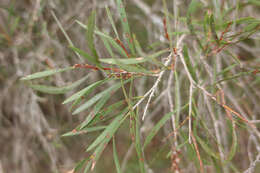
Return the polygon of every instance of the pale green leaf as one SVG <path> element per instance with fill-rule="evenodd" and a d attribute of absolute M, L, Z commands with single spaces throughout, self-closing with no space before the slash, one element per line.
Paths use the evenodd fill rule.
<path fill-rule="evenodd" d="M 24 77 L 20 79 L 23 80 L 30 80 L 34 79 L 41 78 L 53 75 L 57 73 L 58 73 L 74 69 L 73 67 L 66 67 L 68 68 L 58 69 L 48 70 L 40 72 L 35 73 Z"/>
<path fill-rule="evenodd" d="M 41 85 L 37 85 L 29 84 L 29 88 L 30 87 L 35 90 L 45 93 L 52 94 L 63 94 L 77 87 L 83 83 L 89 76 L 88 75 L 79 80 L 75 82 L 70 85 L 62 87 L 57 87 Z"/>
<path fill-rule="evenodd" d="M 79 113 L 87 109 L 94 104 L 100 99 L 104 97 L 107 93 L 112 93 L 110 92 L 115 91 L 121 87 L 121 83 L 116 83 L 118 84 L 115 84 L 109 88 L 103 91 L 96 95 L 86 102 L 76 109 L 72 114 L 74 115 Z M 124 83 L 126 83 L 130 81 L 131 80 L 128 80 L 124 81 Z"/>

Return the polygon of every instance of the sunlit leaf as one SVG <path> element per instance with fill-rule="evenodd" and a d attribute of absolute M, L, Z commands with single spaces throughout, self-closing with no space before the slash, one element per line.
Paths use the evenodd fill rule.
<path fill-rule="evenodd" d="M 89 76 L 88 75 L 79 80 L 75 82 L 70 85 L 62 87 L 57 87 L 41 85 L 37 85 L 29 84 L 29 86 L 33 89 L 44 93 L 53 94 L 63 94 L 77 87 L 83 83 L 83 82 L 87 80 Z"/>
<path fill-rule="evenodd" d="M 176 109 L 172 112 L 170 112 L 164 115 L 154 126 L 145 139 L 144 145 L 143 146 L 144 148 L 150 143 L 153 138 L 163 126 L 171 117 L 172 115 L 176 113 L 177 110 Z M 187 104 L 181 108 L 181 110 L 186 109 L 188 106 L 188 104 Z"/>
<path fill-rule="evenodd" d="M 84 134 L 91 132 L 102 130 L 106 128 L 106 126 L 96 126 L 94 127 L 84 128 L 78 131 L 78 130 L 68 132 L 62 135 L 62 137 L 72 136 Z"/>
<path fill-rule="evenodd" d="M 97 52 L 95 48 L 94 40 L 94 36 L 95 22 L 95 18 L 96 14 L 95 11 L 92 11 L 91 15 L 88 20 L 88 29 L 86 35 L 87 42 L 90 49 L 94 58 L 95 63 L 98 63 L 99 62 L 98 58 L 99 59 Z"/>
<path fill-rule="evenodd" d="M 94 90 L 92 89 L 94 89 L 100 85 L 108 81 L 108 79 L 103 79 L 105 80 L 101 80 L 94 83 L 85 88 L 74 94 L 68 98 L 62 103 L 65 104 L 66 104 L 77 99 L 81 98 L 82 96 L 86 96 L 88 94 Z"/>
<path fill-rule="evenodd" d="M 110 93 L 108 92 L 103 98 L 99 100 L 97 104 L 95 106 L 93 111 L 87 116 L 85 121 L 81 124 L 80 129 L 82 129 L 88 125 L 95 117 L 97 114 L 105 104 L 108 100 L 110 97 Z"/>
<path fill-rule="evenodd" d="M 103 91 L 98 94 L 97 94 L 86 102 L 76 109 L 72 114 L 74 115 L 79 113 L 87 109 L 94 104 L 100 99 L 104 97 L 107 94 L 113 92 L 111 91 L 115 91 L 121 87 L 121 83 L 118 83 L 113 85 L 107 89 Z M 124 81 L 124 83 L 126 83 L 130 81 L 131 80 L 128 80 Z"/>
<path fill-rule="evenodd" d="M 117 8 L 119 13 L 120 13 L 120 17 L 121 23 L 123 27 L 123 31 L 124 37 L 125 38 L 130 49 L 132 54 L 135 55 L 135 51 L 131 34 L 130 29 L 128 22 L 127 16 L 126 14 L 124 5 L 122 1 L 120 0 L 116 0 L 117 4 Z"/>
<path fill-rule="evenodd" d="M 26 76 L 20 79 L 23 80 L 30 80 L 34 79 L 41 78 L 53 75 L 57 73 L 58 73 L 74 69 L 73 67 L 69 67 L 61 69 L 56 69 L 50 70 L 39 72 Z"/>
<path fill-rule="evenodd" d="M 99 63 L 96 59 L 96 58 L 90 55 L 82 50 L 79 49 L 75 47 L 71 46 L 71 49 L 79 54 L 85 58 L 90 62 L 98 66 L 99 67 L 100 67 Z"/>
<path fill-rule="evenodd" d="M 113 137 L 113 156 L 116 168 L 117 172 L 117 173 L 121 173 L 121 170 L 119 161 L 117 152 L 116 147 L 115 139 Z"/>
<path fill-rule="evenodd" d="M 117 63 L 129 65 L 127 64 L 135 64 L 142 63 L 144 62 L 153 60 L 153 58 L 156 58 L 165 53 L 169 51 L 167 50 L 162 50 L 160 51 L 159 51 L 153 54 L 145 56 L 145 57 L 134 58 L 124 59 L 116 59 L 112 58 L 100 59 L 100 61 L 105 63 L 112 64 L 117 64 Z"/>
<path fill-rule="evenodd" d="M 86 151 L 90 151 L 91 150 L 101 143 L 103 140 L 103 142 L 105 141 L 109 141 L 116 131 L 120 126 L 123 121 L 122 121 L 127 111 L 127 109 L 126 109 L 123 111 L 118 115 L 114 118 L 114 119 L 107 127 L 95 140 L 87 149 Z"/>
<path fill-rule="evenodd" d="M 186 45 L 184 45 L 183 49 L 183 53 L 185 62 L 187 65 L 187 67 L 193 79 L 193 80 L 197 82 L 197 79 L 195 71 L 193 66 L 192 65 L 188 52 L 188 49 Z"/>

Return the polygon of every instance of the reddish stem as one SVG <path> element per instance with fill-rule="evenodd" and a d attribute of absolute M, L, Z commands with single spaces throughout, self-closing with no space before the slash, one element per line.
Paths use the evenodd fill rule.
<path fill-rule="evenodd" d="M 129 59 L 130 57 L 130 56 L 128 52 L 127 51 L 127 50 L 121 41 L 117 38 L 114 40 L 122 47 L 126 54 Z"/>
<path fill-rule="evenodd" d="M 163 22 L 164 28 L 165 36 L 168 41 L 170 41 L 169 36 L 167 29 L 166 17 L 165 19 L 164 17 Z"/>

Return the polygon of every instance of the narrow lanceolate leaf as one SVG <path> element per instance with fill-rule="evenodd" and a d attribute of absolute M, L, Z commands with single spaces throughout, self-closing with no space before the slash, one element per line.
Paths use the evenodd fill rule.
<path fill-rule="evenodd" d="M 245 32 L 251 32 L 257 29 L 258 26 L 258 29 L 260 25 L 260 21 L 256 21 L 256 22 L 251 23 L 244 27 L 243 30 Z"/>
<path fill-rule="evenodd" d="M 144 160 L 143 147 L 142 149 L 140 138 L 141 138 L 140 133 L 139 121 L 138 120 L 134 121 L 136 122 L 135 127 L 136 131 L 135 132 L 136 136 L 135 134 L 135 146 L 138 158 L 140 168 L 140 172 L 143 173 L 145 173 L 145 169 Z"/>
<path fill-rule="evenodd" d="M 101 37 L 105 40 L 109 42 L 121 55 L 127 58 L 128 58 L 127 54 L 126 53 L 122 47 L 118 44 L 117 44 L 115 40 L 107 34 L 99 31 L 96 28 L 94 32 L 94 33 L 100 36 Z M 88 30 L 88 27 L 79 21 L 76 21 L 80 26 Z"/>
<path fill-rule="evenodd" d="M 93 56 L 94 56 L 94 60 L 97 64 L 98 62 L 98 56 L 97 52 L 95 48 L 94 41 L 94 37 L 95 21 L 95 17 L 96 15 L 94 10 L 91 14 L 91 15 L 88 20 L 88 29 L 86 35 L 87 42 L 89 47 L 91 51 Z"/>
<path fill-rule="evenodd" d="M 122 123 L 124 119 L 124 117 L 127 112 L 127 108 L 124 110 L 118 115 L 114 119 L 107 127 L 96 139 L 87 149 L 86 151 L 90 151 L 91 150 L 104 141 L 108 140 L 109 141 L 116 131 L 120 126 Z"/>
<path fill-rule="evenodd" d="M 109 64 L 117 64 L 117 62 L 121 63 L 122 64 L 135 64 L 142 63 L 148 60 L 142 57 L 138 57 L 140 58 L 123 59 L 114 59 L 112 58 L 100 59 L 101 62 Z"/>
<path fill-rule="evenodd" d="M 117 172 L 117 173 L 121 173 L 121 170 L 119 161 L 117 152 L 116 147 L 115 140 L 113 137 L 113 155 L 116 168 Z"/>
<path fill-rule="evenodd" d="M 209 12 L 207 11 L 204 16 L 203 26 L 204 32 L 204 36 L 207 37 L 208 37 L 208 31 L 210 16 Z"/>
<path fill-rule="evenodd" d="M 103 80 L 101 80 L 92 84 L 78 92 L 74 94 L 70 97 L 66 99 L 63 103 L 64 104 L 66 104 L 73 101 L 78 99 L 82 97 L 83 96 L 85 96 L 90 93 L 94 89 L 105 82 L 109 81 L 106 79 Z"/>
<path fill-rule="evenodd" d="M 116 110 L 120 110 L 120 106 L 122 106 L 125 102 L 125 100 L 124 100 L 117 102 L 107 107 L 98 113 L 87 125 L 92 125 L 100 121 L 105 120 L 105 117 L 108 115 L 113 113 L 115 109 Z M 102 117 L 104 118 L 101 118 Z"/>
<path fill-rule="evenodd" d="M 234 63 L 236 64 L 233 64 L 227 67 L 221 71 L 217 73 L 217 76 L 222 75 L 228 72 L 235 67 L 239 65 L 240 64 Z"/>
<path fill-rule="evenodd" d="M 111 47 L 109 43 L 106 38 L 105 38 L 101 36 L 101 40 L 102 40 L 106 49 L 112 58 L 115 58 L 115 56 Z"/>
<path fill-rule="evenodd" d="M 40 72 L 35 73 L 24 77 L 20 79 L 23 80 L 30 80 L 34 79 L 41 78 L 53 75 L 57 73 L 63 72 L 66 71 L 71 70 L 74 68 L 72 67 L 66 67 L 68 68 L 58 69 L 48 70 Z"/>
<path fill-rule="evenodd" d="M 212 150 L 211 147 L 208 146 L 206 142 L 203 141 L 200 137 L 196 135 L 195 137 L 198 142 L 201 146 L 203 150 L 205 150 L 206 153 L 210 155 L 216 159 L 220 159 L 219 155 Z"/>
<path fill-rule="evenodd" d="M 136 34 L 133 34 L 133 38 L 135 47 L 136 50 L 139 55 L 143 56 L 147 55 L 143 52 L 143 50 L 140 44 L 135 35 Z"/>
<path fill-rule="evenodd" d="M 144 148 L 150 143 L 153 138 L 158 132 L 167 121 L 168 120 L 170 119 L 172 115 L 176 113 L 177 109 L 176 109 L 172 112 L 170 112 L 164 115 L 152 129 L 148 135 L 147 136 L 144 143 L 143 148 Z M 185 104 L 187 105 L 183 106 L 180 110 L 186 109 L 188 106 L 188 104 Z"/>
<path fill-rule="evenodd" d="M 53 94 L 63 94 L 77 87 L 83 83 L 89 76 L 88 75 L 79 80 L 75 82 L 70 85 L 62 87 L 57 87 L 41 85 L 34 85 L 30 84 L 29 86 L 33 89 L 44 93 Z"/>
<path fill-rule="evenodd" d="M 227 163 L 232 160 L 235 155 L 235 154 L 237 150 L 238 141 L 237 140 L 237 136 L 236 134 L 234 122 L 233 121 L 231 126 L 232 132 L 232 143 L 231 148 L 226 160 L 225 159 L 225 163 Z"/>
<path fill-rule="evenodd" d="M 86 158 L 77 163 L 73 171 L 76 172 L 80 170 L 89 159 L 90 158 Z"/>
<path fill-rule="evenodd" d="M 87 126 L 88 126 L 89 123 L 94 119 L 97 114 L 105 104 L 108 100 L 110 98 L 110 94 L 109 92 L 102 98 L 104 99 L 99 100 L 97 104 L 95 105 L 94 109 L 87 117 L 85 121 L 81 124 L 80 129 L 82 129 Z"/>
<path fill-rule="evenodd" d="M 100 67 L 99 63 L 96 59 L 96 58 L 90 55 L 82 50 L 78 49 L 79 48 L 73 47 L 71 45 L 71 49 L 79 54 L 85 58 L 90 62 L 98 66 L 99 67 Z"/>
<path fill-rule="evenodd" d="M 213 14 L 211 14 L 209 19 L 211 32 L 214 38 L 215 42 L 219 45 L 220 44 L 219 41 L 218 34 L 217 36 L 216 29 L 215 20 Z"/>
<path fill-rule="evenodd" d="M 111 24 L 117 38 L 119 38 L 119 37 L 115 24 L 112 16 L 110 11 L 108 7 L 106 7 L 106 11 L 108 16 L 108 18 Z"/>
<path fill-rule="evenodd" d="M 115 91 L 121 87 L 121 83 L 118 83 L 105 90 L 96 95 L 89 100 L 78 108 L 72 113 L 74 115 L 79 113 L 87 109 L 94 104 L 100 99 L 104 97 L 107 93 L 112 93 L 110 92 Z M 124 81 L 124 83 L 126 83 L 130 81 L 131 80 L 128 80 Z"/>
<path fill-rule="evenodd" d="M 118 44 L 116 42 L 113 38 L 104 36 L 104 40 L 105 38 L 115 49 L 119 54 L 120 52 L 120 55 L 125 57 L 128 58 L 128 56 L 122 47 Z"/>
<path fill-rule="evenodd" d="M 194 81 L 197 82 L 197 79 L 196 74 L 194 70 L 194 67 L 193 67 L 191 62 L 190 59 L 188 52 L 188 49 L 186 45 L 184 45 L 183 49 L 183 53 L 185 62 L 187 65 L 187 67 Z"/>
<path fill-rule="evenodd" d="M 84 128 L 84 129 L 77 131 L 78 130 L 74 131 L 71 131 L 66 133 L 61 136 L 63 137 L 72 136 L 84 134 L 91 132 L 92 132 L 105 129 L 107 127 L 105 126 L 96 126 L 94 127 Z"/>
<path fill-rule="evenodd" d="M 201 49 L 203 49 L 203 45 L 202 45 L 201 41 L 195 31 L 192 21 L 192 14 L 195 13 L 195 12 L 198 8 L 200 6 L 200 2 L 197 0 L 192 0 L 192 1 L 189 5 L 187 13 L 187 22 L 188 28 L 191 33 L 195 38 L 197 42 Z"/>
<path fill-rule="evenodd" d="M 112 58 L 100 59 L 101 62 L 110 64 L 114 64 L 116 65 L 119 61 L 119 63 L 128 65 L 129 64 L 137 64 L 142 63 L 147 61 L 151 61 L 155 58 L 156 58 L 165 53 L 169 51 L 165 49 L 166 50 L 162 50 L 150 55 L 148 55 L 144 57 L 133 58 L 127 59 L 116 59 Z"/>
<path fill-rule="evenodd" d="M 123 30 L 124 36 L 130 49 L 132 54 L 135 55 L 135 51 L 133 41 L 131 37 L 130 27 L 129 26 L 126 13 L 125 10 L 124 3 L 123 5 L 122 0 L 117 0 L 117 7 L 120 14 L 120 18 L 123 28 Z"/>
<path fill-rule="evenodd" d="M 190 15 L 191 15 L 196 12 L 201 5 L 201 3 L 197 0 L 192 0 L 188 7 L 188 9 L 187 14 Z"/>
<path fill-rule="evenodd" d="M 241 72 L 236 74 L 232 76 L 228 76 L 216 82 L 215 83 L 215 84 L 220 83 L 224 81 L 231 80 L 242 77 L 248 75 L 252 75 L 256 70 L 260 70 L 260 67 L 259 69 L 247 71 L 248 72 Z"/>

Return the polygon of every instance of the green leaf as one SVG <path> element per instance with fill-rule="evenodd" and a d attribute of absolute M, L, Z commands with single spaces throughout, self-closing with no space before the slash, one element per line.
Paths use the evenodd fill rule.
<path fill-rule="evenodd" d="M 142 55 L 140 56 L 145 56 L 146 55 L 143 50 L 138 40 L 137 39 L 135 34 L 133 34 L 133 37 L 135 48 L 137 52 L 137 54 Z"/>
<path fill-rule="evenodd" d="M 167 121 L 168 120 L 170 119 L 172 115 L 176 113 L 177 110 L 176 109 L 172 112 L 170 112 L 164 115 L 152 129 L 148 135 L 147 136 L 144 143 L 143 148 L 144 148 L 150 143 L 153 138 L 158 132 L 161 128 Z M 187 104 L 180 109 L 183 110 L 187 108 L 188 106 L 188 104 Z"/>
<path fill-rule="evenodd" d="M 116 149 L 115 139 L 113 137 L 113 155 L 116 168 L 117 172 L 117 173 L 121 173 L 120 163 L 119 162 L 118 155 Z"/>
<path fill-rule="evenodd" d="M 235 21 L 236 24 L 241 24 L 245 23 L 250 24 L 250 23 L 259 22 L 259 20 L 255 18 L 251 17 L 242 17 L 244 18 L 240 18 Z M 231 21 L 229 22 L 234 22 L 232 21 Z M 227 23 L 229 23 L 228 21 Z"/>
<path fill-rule="evenodd" d="M 249 3 L 253 5 L 260 6 L 260 1 L 258 0 L 248 0 L 248 4 Z"/>
<path fill-rule="evenodd" d="M 237 63 L 233 64 L 227 67 L 221 71 L 217 73 L 217 76 L 222 75 L 229 71 L 238 65 L 240 64 L 235 64 Z"/>
<path fill-rule="evenodd" d="M 122 64 L 115 59 L 117 61 L 117 65 L 122 69 L 128 72 L 141 73 L 148 74 L 152 74 L 153 72 L 147 70 L 141 67 L 132 65 L 128 65 Z"/>
<path fill-rule="evenodd" d="M 80 129 L 82 129 L 88 125 L 95 117 L 97 114 L 105 104 L 108 100 L 109 99 L 111 94 L 109 92 L 102 98 L 104 99 L 99 100 L 99 102 L 95 105 L 94 109 L 91 113 L 91 114 L 87 116 L 86 120 L 81 124 Z"/>
<path fill-rule="evenodd" d="M 190 15 L 194 14 L 198 9 L 201 5 L 201 3 L 200 2 L 196 0 L 192 0 L 188 7 L 188 9 L 187 14 Z"/>
<path fill-rule="evenodd" d="M 89 76 L 88 75 L 79 80 L 75 82 L 70 85 L 62 87 L 57 87 L 41 85 L 37 85 L 29 84 L 29 88 L 30 87 L 35 90 L 45 93 L 52 94 L 63 94 L 77 87 L 83 83 Z"/>
<path fill-rule="evenodd" d="M 84 173 L 88 173 L 89 170 L 91 166 L 91 162 L 93 165 L 92 161 L 93 160 L 89 161 L 88 161 L 86 166 L 84 170 Z M 87 159 L 90 160 L 90 158 Z"/>
<path fill-rule="evenodd" d="M 107 127 L 96 139 L 87 149 L 86 151 L 90 151 L 91 150 L 101 143 L 103 143 L 105 141 L 109 141 L 116 131 L 120 126 L 124 119 L 123 119 L 126 113 L 127 113 L 127 109 L 126 109 L 123 111 L 118 115 L 114 119 Z"/>
<path fill-rule="evenodd" d="M 167 50 L 163 50 L 159 51 L 153 54 L 145 56 L 145 57 L 134 58 L 122 59 L 116 59 L 112 58 L 100 59 L 101 62 L 110 64 L 114 64 L 116 65 L 117 63 L 129 65 L 130 64 L 137 64 L 142 63 L 147 61 L 151 61 L 152 59 L 156 58 L 165 53 L 169 51 Z"/>
<path fill-rule="evenodd" d="M 215 42 L 219 45 L 220 44 L 218 36 L 216 32 L 216 28 L 215 21 L 213 14 L 211 14 L 209 20 L 211 32 L 214 38 Z"/>
<path fill-rule="evenodd" d="M 104 36 L 102 37 L 107 40 L 118 52 L 119 53 L 121 53 L 119 54 L 125 57 L 128 58 L 128 57 L 125 51 L 124 50 L 113 38 Z"/>
<path fill-rule="evenodd" d="M 135 55 L 135 51 L 132 38 L 131 37 L 130 27 L 129 26 L 126 13 L 125 10 L 124 5 L 121 0 L 117 0 L 116 3 L 117 1 L 117 8 L 120 14 L 120 18 L 123 28 L 123 32 L 124 38 L 125 38 L 130 49 L 132 54 Z"/>
<path fill-rule="evenodd" d="M 136 128 L 135 135 L 135 146 L 138 158 L 139 165 L 140 167 L 140 171 L 141 173 L 145 173 L 145 169 L 144 160 L 143 147 L 142 149 L 140 138 L 141 138 L 140 133 L 139 121 L 136 118 L 135 123 L 136 121 L 135 126 L 135 130 Z"/>
<path fill-rule="evenodd" d="M 76 132 L 72 131 L 68 132 L 62 135 L 62 137 L 72 136 L 84 134 L 91 132 L 102 130 L 106 128 L 106 126 L 96 126 L 94 127 L 84 128 L 78 131 L 74 131 Z"/>
<path fill-rule="evenodd" d="M 101 32 L 96 29 L 96 30 L 93 32 L 109 42 L 121 55 L 127 58 L 128 58 L 128 57 L 123 48 L 117 44 L 115 40 L 107 34 Z M 86 29 L 88 29 L 88 27 L 80 22 L 81 21 L 76 21 L 80 26 Z"/>
<path fill-rule="evenodd" d="M 196 41 L 201 49 L 203 50 L 203 46 L 201 42 L 201 41 L 196 33 L 193 25 L 191 16 L 192 16 L 191 14 L 193 10 L 192 11 L 193 7 L 192 8 L 190 7 L 191 8 L 189 13 L 189 10 L 187 13 L 187 18 L 186 22 L 188 26 L 188 28 L 190 32 L 195 38 Z M 193 2 L 195 0 L 191 1 Z M 191 2 L 190 6 L 192 4 Z"/>
<path fill-rule="evenodd" d="M 256 22 L 251 23 L 245 27 L 243 29 L 244 32 L 250 32 L 254 30 L 258 27 L 260 26 L 260 21 Z"/>
<path fill-rule="evenodd" d="M 58 73 L 74 69 L 73 67 L 69 67 L 61 69 L 56 69 L 44 71 L 35 73 L 24 77 L 19 80 L 30 80 L 34 79 L 41 78 L 53 75 L 57 73 Z"/>
<path fill-rule="evenodd" d="M 242 77 L 247 75 L 251 75 L 255 70 L 250 70 L 250 71 L 245 72 L 241 72 L 236 74 L 232 76 L 228 76 L 214 83 L 214 85 L 218 83 L 225 82 L 223 81 L 231 80 Z M 259 69 L 255 69 L 257 70 L 260 70 L 260 68 Z"/>
<path fill-rule="evenodd" d="M 96 14 L 95 11 L 92 11 L 91 15 L 88 20 L 88 29 L 86 35 L 88 45 L 91 51 L 93 56 L 94 56 L 94 60 L 96 64 L 97 63 L 100 61 L 98 60 L 99 58 L 95 48 L 94 41 L 94 36 L 95 22 L 95 18 Z"/>
<path fill-rule="evenodd" d="M 102 40 L 106 49 L 112 58 L 115 58 L 115 56 L 111 47 L 109 43 L 106 38 L 105 39 L 102 35 L 101 37 L 101 41 Z"/>
<path fill-rule="evenodd" d="M 85 162 L 89 161 L 89 158 L 86 158 L 77 163 L 73 171 L 76 172 L 78 171 L 84 166 Z"/>
<path fill-rule="evenodd" d="M 187 65 L 187 67 L 194 81 L 197 82 L 197 79 L 196 74 L 194 70 L 194 67 L 193 67 L 191 62 L 190 59 L 188 52 L 188 49 L 186 45 L 183 46 L 183 51 L 184 59 Z"/>
<path fill-rule="evenodd" d="M 107 93 L 112 93 L 110 92 L 115 91 L 121 87 L 121 83 L 118 83 L 105 90 L 96 95 L 89 100 L 78 108 L 72 113 L 74 115 L 79 113 L 87 109 L 94 104 L 100 99 L 104 97 Z M 126 83 L 130 81 L 131 80 L 128 80 L 124 81 L 124 83 Z"/>
<path fill-rule="evenodd" d="M 79 49 L 75 47 L 71 46 L 71 49 L 79 54 L 85 58 L 92 63 L 98 66 L 99 67 L 100 67 L 99 63 L 96 59 L 96 58 L 90 55 L 82 50 Z"/>
<path fill-rule="evenodd" d="M 97 87 L 102 84 L 108 81 L 108 79 L 103 79 L 105 80 L 101 80 L 94 83 L 85 88 L 78 92 L 74 94 L 65 100 L 62 104 L 66 104 L 77 99 L 82 98 L 80 97 L 85 96 L 87 95 Z"/>
<path fill-rule="evenodd" d="M 232 133 L 232 143 L 231 148 L 226 160 L 225 159 L 225 163 L 227 163 L 232 160 L 235 155 L 235 154 L 237 150 L 238 140 L 237 142 L 237 137 L 235 129 L 235 125 L 233 123 L 234 123 L 233 121 L 231 127 Z"/>
<path fill-rule="evenodd" d="M 109 64 L 117 64 L 117 62 L 120 62 L 122 64 L 136 64 L 141 63 L 147 61 L 147 60 L 141 57 L 139 58 L 123 59 L 114 59 L 112 58 L 100 59 L 101 62 Z"/>
<path fill-rule="evenodd" d="M 210 17 L 209 12 L 206 12 L 204 16 L 203 26 L 204 32 L 204 36 L 207 37 L 208 37 L 208 28 Z"/>
<path fill-rule="evenodd" d="M 111 24 L 117 38 L 119 38 L 119 36 L 117 30 L 115 26 L 115 24 L 113 20 L 113 18 L 110 11 L 108 7 L 106 7 L 106 10 L 108 18 Z"/>
<path fill-rule="evenodd" d="M 219 160 L 220 159 L 219 155 L 214 152 L 211 148 L 211 147 L 208 146 L 198 135 L 194 133 L 194 135 L 196 139 L 201 146 L 204 151 L 209 155 L 213 157 L 214 157 L 214 158 Z"/>
<path fill-rule="evenodd" d="M 104 117 L 111 113 L 113 113 L 116 111 L 114 110 L 119 110 L 120 106 L 122 106 L 125 102 L 125 100 L 124 100 L 117 102 L 107 107 L 98 113 L 91 121 L 91 122 L 88 123 L 88 125 L 92 125 L 98 122 L 99 120 L 100 122 L 101 116 Z"/>

